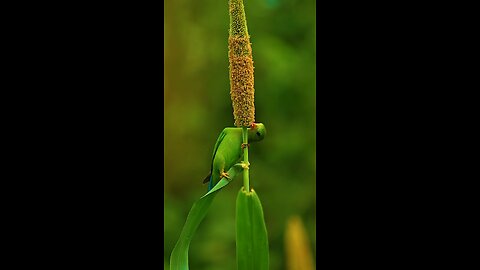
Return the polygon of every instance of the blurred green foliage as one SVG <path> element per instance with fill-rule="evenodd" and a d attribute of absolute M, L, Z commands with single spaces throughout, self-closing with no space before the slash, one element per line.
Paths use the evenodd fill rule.
<path fill-rule="evenodd" d="M 268 130 L 264 141 L 250 146 L 249 155 L 251 184 L 258 194 L 262 203 L 269 237 L 271 269 L 286 269 L 284 239 L 286 220 L 293 215 L 300 215 L 305 225 L 314 255 L 316 242 L 315 169 L 316 130 L 315 123 L 316 49 L 315 0 L 244 0 L 248 29 L 251 38 L 255 71 L 255 92 L 256 122 L 263 122 Z M 229 24 L 228 1 L 208 0 L 166 0 L 164 6 L 164 46 L 164 98 L 165 122 L 164 185 L 165 189 L 164 214 L 164 265 L 168 266 L 170 254 L 178 238 L 189 211 L 194 202 L 207 191 L 207 185 L 202 185 L 202 181 L 209 172 L 214 143 L 224 127 L 233 126 L 233 111 L 229 93 L 228 30 Z M 242 178 L 238 177 L 217 195 L 206 218 L 199 227 L 190 247 L 189 259 L 191 269 L 236 269 L 235 250 L 235 202 L 237 193 L 242 185 Z"/>

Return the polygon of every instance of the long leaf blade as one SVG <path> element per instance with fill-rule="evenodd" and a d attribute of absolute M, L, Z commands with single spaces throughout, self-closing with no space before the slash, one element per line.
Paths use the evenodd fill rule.
<path fill-rule="evenodd" d="M 262 206 L 259 197 L 253 189 L 250 193 L 245 192 L 244 188 L 242 187 L 237 196 L 236 207 L 236 236 L 237 270 L 268 270 L 269 266 L 269 260 L 268 237 L 264 219 Z"/>
<path fill-rule="evenodd" d="M 193 205 L 189 213 L 179 238 L 171 254 L 170 261 L 170 270 L 188 270 L 188 257 L 189 245 L 199 225 L 208 212 L 208 211 L 213 200 L 218 191 L 230 183 L 238 173 L 242 171 L 241 167 L 237 166 L 233 166 L 228 172 L 230 179 L 223 178 L 217 183 L 213 189 L 208 192 L 197 201 Z"/>
<path fill-rule="evenodd" d="M 172 252 L 170 259 L 170 270 L 188 270 L 188 252 L 190 243 L 200 223 L 206 215 L 216 193 L 211 193 L 210 195 L 202 198 L 193 204 L 179 238 Z"/>

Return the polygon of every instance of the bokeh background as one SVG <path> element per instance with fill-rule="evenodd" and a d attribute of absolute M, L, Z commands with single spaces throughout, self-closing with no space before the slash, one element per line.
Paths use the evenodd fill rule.
<path fill-rule="evenodd" d="M 316 71 L 316 49 L 315 0 L 244 0 L 248 29 L 251 38 L 254 62 L 256 122 L 264 122 L 268 133 L 262 142 L 251 145 L 249 154 L 251 182 L 262 202 L 269 239 L 271 269 L 287 269 L 285 255 L 285 232 L 287 220 L 294 215 L 299 216 L 304 223 L 312 253 L 315 254 L 316 240 L 315 169 L 316 130 L 315 123 Z M 165 131 L 164 176 L 165 197 L 164 206 L 164 265 L 168 270 L 170 254 L 178 238 L 192 204 L 207 191 L 207 186 L 201 183 L 209 171 L 214 143 L 222 129 L 234 123 L 232 106 L 229 93 L 228 30 L 229 25 L 228 0 L 165 0 L 164 5 L 164 88 Z M 235 200 L 242 183 L 239 176 L 217 195 L 208 214 L 199 227 L 190 247 L 189 258 L 191 269 L 236 269 L 235 252 Z"/>

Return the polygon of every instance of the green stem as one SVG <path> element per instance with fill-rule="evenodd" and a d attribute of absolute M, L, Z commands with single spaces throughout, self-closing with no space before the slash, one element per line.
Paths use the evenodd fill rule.
<path fill-rule="evenodd" d="M 248 136 L 247 127 L 243 127 L 242 130 L 243 144 L 246 146 L 243 148 L 243 152 L 244 162 L 245 164 L 249 164 L 248 161 Z M 243 174 L 243 179 L 244 187 L 247 193 L 251 192 L 250 191 L 249 182 L 249 169 L 244 169 Z"/>

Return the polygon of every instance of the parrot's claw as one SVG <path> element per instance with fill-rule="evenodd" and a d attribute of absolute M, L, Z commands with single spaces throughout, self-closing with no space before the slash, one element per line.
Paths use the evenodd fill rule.
<path fill-rule="evenodd" d="M 242 161 L 238 163 L 233 166 L 238 166 L 242 168 L 243 169 L 249 169 L 250 162 L 249 164 L 249 162 L 245 163 L 246 162 Z"/>
<path fill-rule="evenodd" d="M 230 179 L 230 177 L 228 173 L 224 172 L 223 172 L 220 174 L 221 178 L 225 178 L 224 177 L 228 179 Z"/>
<path fill-rule="evenodd" d="M 242 161 L 241 163 L 241 167 L 244 169 L 249 169 L 249 167 L 250 163 L 248 162 L 246 163 Z"/>
<path fill-rule="evenodd" d="M 246 145 L 246 143 L 242 143 L 241 148 L 244 149 L 245 147 L 249 147 L 249 146 L 248 142 Z"/>

